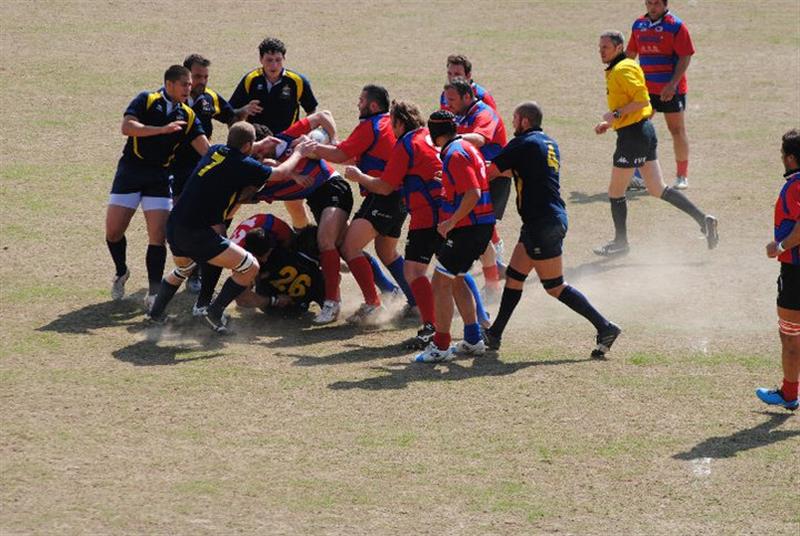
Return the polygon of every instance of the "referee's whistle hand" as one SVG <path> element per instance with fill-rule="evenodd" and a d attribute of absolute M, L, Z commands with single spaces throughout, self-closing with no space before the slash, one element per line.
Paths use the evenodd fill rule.
<path fill-rule="evenodd" d="M 595 133 L 599 135 L 604 133 L 610 128 L 610 124 L 608 122 L 604 121 L 602 122 L 597 124 L 594 128 Z"/>

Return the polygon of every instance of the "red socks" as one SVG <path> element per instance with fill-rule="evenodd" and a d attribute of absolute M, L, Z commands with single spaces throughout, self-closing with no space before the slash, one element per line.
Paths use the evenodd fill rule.
<path fill-rule="evenodd" d="M 796 400 L 798 397 L 798 387 L 800 384 L 800 382 L 790 382 L 784 379 L 781 391 L 784 400 L 788 402 Z"/>
<path fill-rule="evenodd" d="M 333 249 L 320 252 L 320 263 L 325 283 L 325 299 L 340 302 L 339 290 L 340 280 L 340 256 L 338 250 Z"/>
<path fill-rule="evenodd" d="M 688 176 L 688 164 L 689 164 L 688 160 L 684 161 L 676 161 L 677 171 L 677 176 L 686 177 Z"/>
<path fill-rule="evenodd" d="M 436 347 L 441 350 L 446 350 L 450 347 L 451 339 L 451 335 L 448 333 L 443 333 L 436 331 L 433 338 L 433 341 Z"/>
<path fill-rule="evenodd" d="M 434 324 L 434 301 L 431 281 L 424 275 L 410 282 L 410 287 L 420 312 L 423 323 Z"/>
<path fill-rule="evenodd" d="M 500 240 L 499 234 L 497 232 L 497 227 L 496 224 L 493 228 L 493 232 L 491 240 L 492 245 L 493 244 L 497 244 Z"/>
<path fill-rule="evenodd" d="M 482 268 L 486 284 L 490 287 L 497 288 L 500 286 L 499 279 L 499 274 L 498 269 L 496 264 L 492 264 L 491 266 L 483 266 Z"/>
<path fill-rule="evenodd" d="M 365 302 L 370 305 L 380 305 L 381 301 L 378 295 L 371 266 L 367 258 L 363 255 L 360 255 L 346 262 L 347 263 L 353 276 L 361 289 Z"/>

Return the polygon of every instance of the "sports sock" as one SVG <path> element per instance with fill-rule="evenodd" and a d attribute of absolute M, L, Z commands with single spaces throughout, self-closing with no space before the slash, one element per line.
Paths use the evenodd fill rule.
<path fill-rule="evenodd" d="M 781 390 L 782 395 L 784 399 L 788 402 L 796 400 L 798 397 L 798 389 L 800 382 L 790 382 L 784 379 Z"/>
<path fill-rule="evenodd" d="M 497 233 L 497 228 L 496 224 L 493 228 L 493 234 L 492 232 L 491 242 L 492 244 L 496 244 L 501 241 L 498 232 Z"/>
<path fill-rule="evenodd" d="M 627 243 L 627 230 L 626 226 L 627 214 L 627 205 L 625 196 L 620 198 L 609 198 L 610 202 L 612 218 L 615 230 L 615 237 L 614 241 L 620 243 Z"/>
<path fill-rule="evenodd" d="M 483 266 L 482 269 L 485 280 L 486 285 L 493 288 L 499 288 L 500 285 L 499 280 L 499 272 L 496 263 L 488 266 Z"/>
<path fill-rule="evenodd" d="M 387 267 L 395 280 L 400 287 L 406 297 L 407 301 L 410 306 L 415 306 L 416 304 L 413 293 L 406 280 L 404 274 L 404 259 L 402 255 L 400 255 L 390 264 Z"/>
<path fill-rule="evenodd" d="M 156 294 L 159 290 L 163 276 L 167 253 L 166 246 L 149 244 L 147 248 L 146 257 L 146 263 L 149 285 L 149 294 Z"/>
<path fill-rule="evenodd" d="M 489 330 L 492 335 L 498 338 L 501 338 L 504 330 L 515 308 L 521 299 L 522 293 L 522 289 L 513 289 L 506 286 L 503 291 L 499 311 L 496 318 Z"/>
<path fill-rule="evenodd" d="M 670 187 L 666 187 L 662 194 L 661 198 L 689 215 L 699 224 L 703 230 L 705 227 L 705 214 L 697 207 L 681 192 Z"/>
<path fill-rule="evenodd" d="M 208 306 L 212 299 L 214 291 L 221 276 L 222 268 L 208 263 L 202 263 L 199 268 L 201 279 L 201 288 L 196 301 L 197 306 L 200 307 Z"/>
<path fill-rule="evenodd" d="M 338 302 L 340 297 L 339 295 L 340 277 L 340 256 L 338 250 L 334 249 L 323 251 L 320 252 L 320 263 L 325 283 L 325 299 Z"/>
<path fill-rule="evenodd" d="M 468 273 L 464 275 L 464 280 L 471 292 L 475 301 L 477 318 L 480 324 L 484 324 L 489 322 L 490 318 L 484 307 L 478 286 L 471 274 Z"/>
<path fill-rule="evenodd" d="M 683 161 L 676 161 L 676 172 L 677 176 L 686 177 L 688 176 L 688 165 L 689 163 L 687 159 Z"/>
<path fill-rule="evenodd" d="M 116 275 L 121 276 L 127 272 L 126 257 L 126 248 L 127 244 L 125 235 L 119 241 L 115 242 L 107 241 L 107 245 L 113 261 L 115 265 Z"/>
<path fill-rule="evenodd" d="M 392 293 L 397 287 L 391 282 L 383 271 L 380 262 L 367 252 L 363 253 L 369 262 L 373 272 L 373 278 L 376 286 L 384 293 Z"/>
<path fill-rule="evenodd" d="M 480 327 L 478 323 L 471 324 L 464 324 L 464 339 L 470 344 L 476 344 L 481 341 Z"/>
<path fill-rule="evenodd" d="M 348 261 L 347 262 L 351 272 L 362 292 L 365 302 L 370 305 L 380 305 L 381 301 L 374 283 L 373 274 L 369 262 L 365 256 L 361 255 Z"/>
<path fill-rule="evenodd" d="M 153 318 L 161 317 L 164 312 L 168 303 L 169 303 L 179 288 L 179 285 L 171 285 L 166 279 L 162 279 L 160 286 L 152 307 L 149 312 L 150 316 Z"/>
<path fill-rule="evenodd" d="M 590 321 L 598 332 L 608 327 L 609 323 L 607 319 L 594 308 L 583 294 L 573 287 L 566 285 L 557 299 Z"/>
<path fill-rule="evenodd" d="M 436 331 L 433 337 L 433 342 L 436 347 L 441 350 L 446 350 L 450 347 L 451 339 L 451 335 L 448 333 L 444 333 Z"/>
<path fill-rule="evenodd" d="M 217 296 L 208 307 L 208 311 L 215 316 L 221 316 L 225 308 L 238 296 L 248 288 L 248 287 L 238 284 L 231 275 L 225 282 L 218 295 Z"/>
<path fill-rule="evenodd" d="M 427 323 L 434 324 L 434 302 L 432 286 L 430 281 L 427 276 L 423 275 L 413 280 L 410 285 L 420 312 L 423 323 Z"/>

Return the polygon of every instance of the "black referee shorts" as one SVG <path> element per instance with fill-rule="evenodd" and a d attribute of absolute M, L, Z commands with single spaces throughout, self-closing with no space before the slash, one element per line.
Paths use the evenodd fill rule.
<path fill-rule="evenodd" d="M 613 166 L 620 168 L 633 168 L 642 166 L 645 162 L 657 159 L 657 139 L 654 127 L 649 118 L 617 130 L 617 138 L 616 149 L 613 158 Z"/>

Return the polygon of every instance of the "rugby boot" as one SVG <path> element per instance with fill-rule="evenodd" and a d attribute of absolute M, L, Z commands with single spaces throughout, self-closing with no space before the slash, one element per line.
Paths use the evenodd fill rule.
<path fill-rule="evenodd" d="M 212 309 L 207 309 L 204 317 L 209 325 L 211 326 L 212 330 L 219 334 L 230 334 L 231 332 L 228 326 L 228 317 L 224 313 L 218 314 Z"/>
<path fill-rule="evenodd" d="M 620 334 L 622 330 L 616 324 L 609 322 L 609 326 L 601 332 L 598 332 L 596 339 L 596 348 L 592 351 L 591 356 L 593 358 L 605 358 L 605 356 L 610 350 L 613 344 Z"/>
<path fill-rule="evenodd" d="M 459 341 L 455 346 L 454 350 L 456 354 L 462 355 L 475 356 L 480 356 L 484 355 L 486 351 L 486 347 L 485 342 L 481 339 L 476 344 L 472 344 L 464 340 Z"/>
<path fill-rule="evenodd" d="M 427 323 L 420 328 L 415 336 L 407 340 L 402 344 L 405 349 L 423 350 L 432 341 L 435 330 L 434 325 Z"/>
<path fill-rule="evenodd" d="M 646 186 L 644 180 L 639 176 L 634 176 L 631 180 L 627 189 L 629 191 L 642 191 L 646 190 Z"/>
<path fill-rule="evenodd" d="M 782 393 L 779 389 L 770 390 L 766 388 L 758 388 L 756 391 L 756 396 L 763 402 L 769 405 L 778 405 L 792 411 L 797 410 L 800 405 L 800 401 L 797 399 L 790 401 L 785 400 Z"/>
<path fill-rule="evenodd" d="M 499 350 L 501 345 L 501 337 L 496 336 L 491 333 L 490 329 L 482 329 L 481 332 L 482 337 L 487 348 L 494 351 Z"/>
<path fill-rule="evenodd" d="M 613 240 L 592 250 L 597 255 L 607 257 L 621 256 L 626 254 L 629 252 L 630 248 L 627 242 Z"/>
<path fill-rule="evenodd" d="M 119 276 L 115 275 L 112 281 L 111 296 L 112 300 L 116 301 L 120 300 L 124 297 L 125 289 L 125 285 L 130 276 L 129 270 L 126 270 L 125 274 Z"/>
<path fill-rule="evenodd" d="M 323 325 L 335 322 L 338 318 L 340 311 L 340 303 L 332 300 L 325 300 L 321 310 L 312 321 L 315 325 Z"/>
<path fill-rule="evenodd" d="M 201 280 L 199 272 L 199 269 L 195 269 L 186 282 L 186 289 L 189 293 L 194 294 L 199 294 L 201 287 Z"/>
<path fill-rule="evenodd" d="M 677 176 L 674 183 L 672 187 L 679 190 L 683 190 L 688 188 L 688 178 L 684 176 Z"/>
<path fill-rule="evenodd" d="M 705 218 L 703 232 L 707 240 L 708 249 L 715 249 L 719 243 L 718 226 L 718 220 L 714 216 L 706 215 Z"/>
<path fill-rule="evenodd" d="M 422 363 L 433 363 L 448 362 L 452 360 L 455 355 L 453 347 L 451 345 L 445 350 L 440 349 L 432 342 L 427 345 L 424 351 L 416 355 L 412 360 L 413 362 Z"/>
<path fill-rule="evenodd" d="M 368 325 L 375 325 L 379 323 L 380 317 L 386 310 L 382 304 L 371 304 L 363 303 L 353 314 L 346 318 L 346 322 L 352 324 L 365 326 Z"/>

